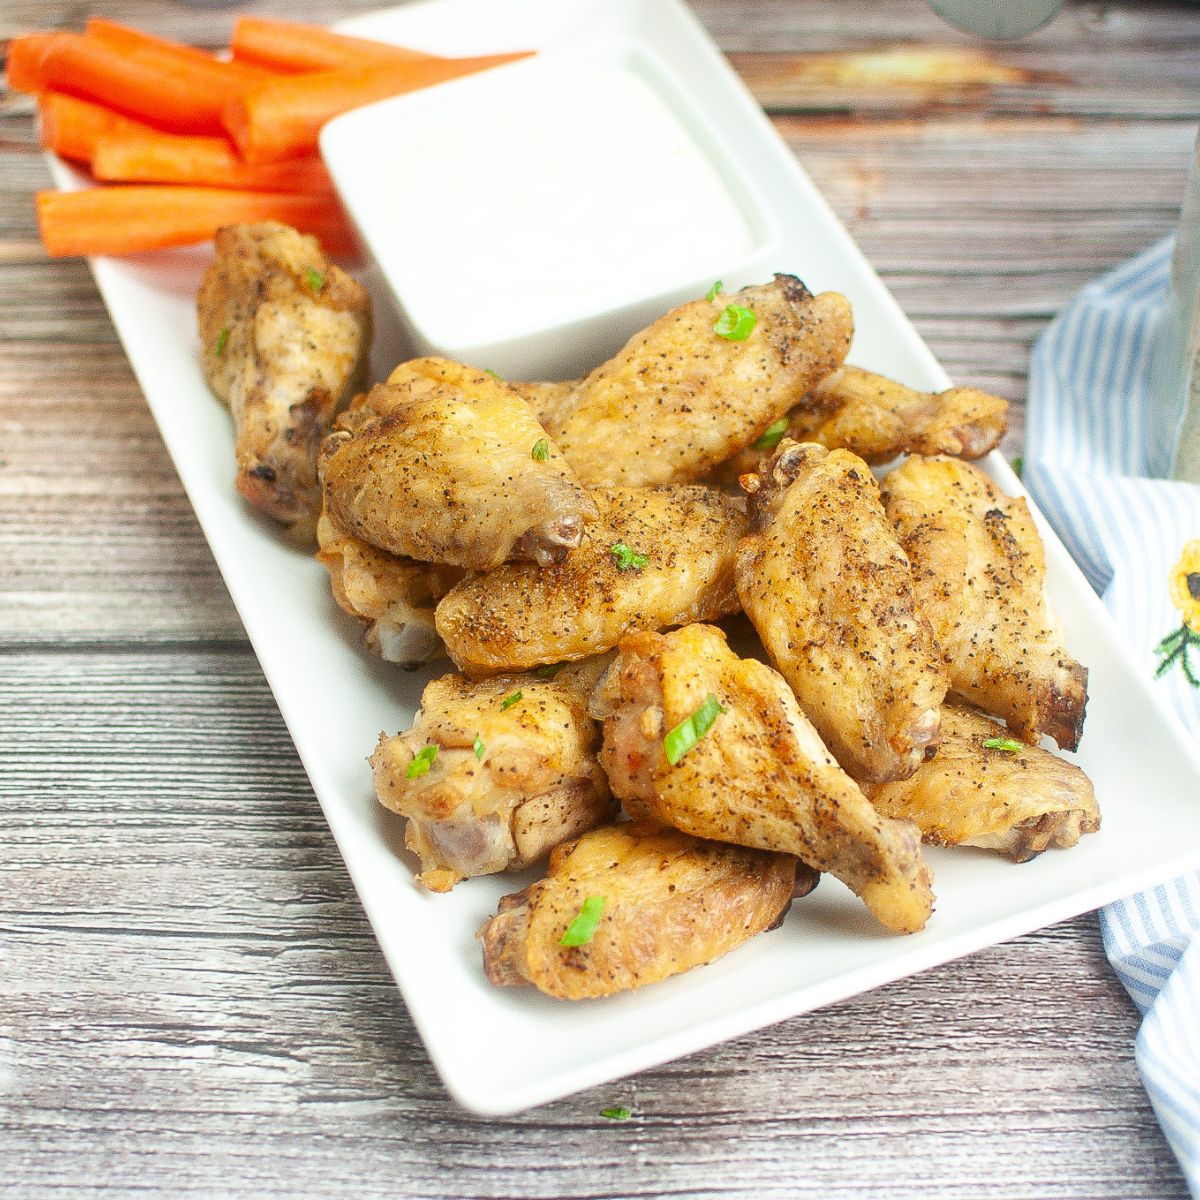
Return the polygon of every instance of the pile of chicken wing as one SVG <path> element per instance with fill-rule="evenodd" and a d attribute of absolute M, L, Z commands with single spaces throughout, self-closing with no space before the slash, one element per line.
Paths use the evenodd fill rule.
<path fill-rule="evenodd" d="M 371 334 L 368 296 L 308 239 L 278 224 L 225 229 L 199 299 L 206 374 L 236 418 L 238 487 L 247 499 L 318 545 L 338 605 L 361 621 L 367 648 L 406 667 L 447 654 L 458 670 L 427 685 L 412 728 L 380 739 L 370 761 L 379 802 L 403 817 L 422 886 L 441 893 L 470 877 L 526 868 L 549 855 L 547 876 L 505 899 L 480 932 L 488 979 L 575 1000 L 635 988 L 710 961 L 779 923 L 824 871 L 844 882 L 887 930 L 912 934 L 927 924 L 935 899 L 921 843 L 989 849 L 1021 862 L 1100 827 L 1093 786 L 1079 768 L 1038 745 L 1045 736 L 1073 751 L 1083 730 L 1087 671 L 1070 657 L 1046 596 L 1043 546 L 1023 498 L 1006 496 L 971 461 L 994 449 L 1005 431 L 1005 401 L 970 388 L 923 394 L 844 362 L 852 336 L 851 306 L 839 293 L 812 294 L 793 276 L 696 300 L 666 314 L 582 380 L 508 383 L 490 371 L 430 357 L 404 363 L 369 391 L 357 392 Z"/>

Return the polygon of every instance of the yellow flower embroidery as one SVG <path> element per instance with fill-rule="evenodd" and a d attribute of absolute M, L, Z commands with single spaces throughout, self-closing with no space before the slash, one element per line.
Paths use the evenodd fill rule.
<path fill-rule="evenodd" d="M 1174 606 L 1181 612 L 1183 620 L 1179 628 L 1166 636 L 1154 649 L 1161 659 L 1154 674 L 1159 679 L 1174 663 L 1178 662 L 1187 680 L 1193 687 L 1200 688 L 1200 679 L 1190 660 L 1190 653 L 1193 648 L 1200 647 L 1200 539 L 1188 542 L 1169 576 L 1169 595 Z"/>

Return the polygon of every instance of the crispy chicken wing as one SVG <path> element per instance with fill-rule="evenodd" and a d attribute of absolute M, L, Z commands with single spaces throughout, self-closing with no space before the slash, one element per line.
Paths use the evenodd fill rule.
<path fill-rule="evenodd" d="M 428 684 L 411 730 L 393 737 L 382 735 L 371 760 L 378 798 L 383 805 L 407 818 L 406 844 L 421 860 L 420 882 L 432 891 L 447 891 L 462 879 L 528 865 L 562 842 L 615 816 L 615 807 L 596 757 L 600 730 L 587 712 L 587 697 L 607 663 L 602 659 L 565 667 L 550 680 L 526 673 L 473 682 L 458 675 L 447 675 Z M 422 769 L 421 751 L 436 746 L 436 756 Z"/>
<path fill-rule="evenodd" d="M 790 856 L 719 844 L 641 822 L 601 827 L 551 852 L 548 878 L 501 900 L 498 913 L 480 931 L 487 977 L 495 985 L 528 985 L 557 998 L 576 1000 L 604 996 L 653 983 L 717 959 L 755 935 L 780 924 L 793 898 L 797 861 Z M 564 947 L 561 939 L 587 899 L 603 898 L 603 908 L 593 936 L 583 945 Z M 815 873 L 801 867 L 805 889 L 815 884 Z"/>
<path fill-rule="evenodd" d="M 204 374 L 214 393 L 231 407 L 236 427 L 237 489 L 246 499 L 301 535 L 311 537 L 320 509 L 320 494 L 315 465 L 317 451 L 338 410 L 364 380 L 371 335 L 371 300 L 361 285 L 326 259 L 316 239 L 274 222 L 224 227 L 216 233 L 216 258 L 203 279 L 197 302 Z"/>
<path fill-rule="evenodd" d="M 1045 563 L 1041 540 L 1024 499 L 1005 496 L 980 469 L 956 459 L 912 457 L 881 482 L 886 510 L 911 561 L 917 605 L 929 619 L 949 666 L 951 691 L 1003 719 L 1017 736 L 1032 744 L 1044 733 L 1054 738 L 1061 748 L 1075 750 L 1081 735 L 1086 701 L 1087 670 L 1068 655 L 1045 593 Z"/>
<path fill-rule="evenodd" d="M 445 651 L 434 627 L 434 610 L 437 602 L 463 574 L 456 568 L 426 564 L 395 556 L 339 532 L 323 512 L 317 526 L 319 551 L 316 557 L 329 572 L 334 598 L 341 609 L 363 621 L 363 644 L 386 660 L 412 667 L 437 657 Z"/>
<path fill-rule="evenodd" d="M 642 633 L 624 639 L 617 659 L 593 695 L 591 712 L 605 722 L 601 760 L 613 789 L 633 818 L 650 818 L 696 836 L 793 854 L 814 868 L 842 878 L 885 926 L 904 933 L 923 928 L 932 909 L 931 877 L 922 859 L 917 827 L 877 813 L 855 783 L 842 771 L 805 717 L 783 678 L 759 661 L 738 658 L 728 648 L 724 635 L 712 626 L 692 625 L 668 634 Z M 711 725 L 673 766 L 668 759 L 665 737 L 704 708 L 711 696 L 722 706 Z"/>
<path fill-rule="evenodd" d="M 905 781 L 866 786 L 865 790 L 878 810 L 890 816 L 912 820 L 921 828 L 924 842 L 945 846 L 962 845 L 993 849 L 1017 862 L 1028 861 L 1050 846 L 1069 847 L 1100 827 L 1100 815 L 1092 784 L 1080 768 L 1034 746 L 1015 751 L 985 744 L 997 740 L 1003 731 L 995 722 L 965 707 L 949 705 L 942 708 L 941 739 L 936 756 Z"/>
<path fill-rule="evenodd" d="M 517 392 L 531 407 L 538 421 L 547 428 L 567 412 L 574 401 L 574 393 L 579 386 L 580 380 L 559 381 L 509 381 L 508 386 Z"/>
<path fill-rule="evenodd" d="M 793 276 L 777 275 L 773 282 L 677 307 L 633 338 L 621 352 L 578 383 L 569 406 L 551 416 L 547 428 L 582 481 L 589 486 L 625 486 L 694 481 L 754 440 L 764 426 L 783 414 L 820 379 L 842 364 L 853 332 L 849 303 L 837 292 L 814 296 Z M 715 333 L 714 325 L 730 302 L 755 313 L 755 328 L 742 340 L 732 340 Z"/>
<path fill-rule="evenodd" d="M 494 376 L 443 359 L 421 358 L 404 364 L 353 408 L 323 444 L 319 462 L 328 515 L 338 528 L 384 550 L 424 561 L 484 570 L 511 559 L 548 563 L 561 560 L 580 540 L 585 524 L 597 514 L 594 504 L 520 396 Z"/>
<path fill-rule="evenodd" d="M 696 620 L 712 620 L 738 608 L 732 568 L 737 541 L 747 528 L 743 502 L 709 488 L 683 485 L 649 489 L 621 488 L 596 492 L 601 518 L 588 527 L 580 546 L 561 563 L 543 569 L 512 563 L 462 581 L 437 605 L 436 626 L 455 664 L 470 676 L 515 670 L 598 654 L 615 646 L 624 634 L 635 629 L 659 629 Z"/>
<path fill-rule="evenodd" d="M 752 533 L 739 544 L 737 566 L 738 593 L 774 664 L 791 685 L 803 709 L 836 759 L 855 777 L 876 780 L 902 778 L 912 774 L 937 739 L 939 707 L 948 689 L 948 676 L 926 620 L 915 609 L 909 563 L 883 510 L 876 482 L 865 462 L 848 452 L 784 440 L 759 475 L 747 475 L 742 482 L 752 494 Z"/>

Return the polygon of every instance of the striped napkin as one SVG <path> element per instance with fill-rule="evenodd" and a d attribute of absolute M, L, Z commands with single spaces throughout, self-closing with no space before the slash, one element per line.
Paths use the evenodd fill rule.
<path fill-rule="evenodd" d="M 1170 460 L 1170 436 L 1151 392 L 1152 354 L 1166 311 L 1172 249 L 1170 238 L 1085 288 L 1037 341 L 1032 356 L 1023 480 L 1191 734 L 1200 737 L 1200 486 L 1153 477 L 1164 473 Z M 1144 1016 L 1135 1043 L 1136 1062 L 1163 1131 L 1179 1159 L 1193 1197 L 1200 1200 L 1200 872 L 1107 906 L 1099 913 L 1105 948 L 1113 967 Z"/>

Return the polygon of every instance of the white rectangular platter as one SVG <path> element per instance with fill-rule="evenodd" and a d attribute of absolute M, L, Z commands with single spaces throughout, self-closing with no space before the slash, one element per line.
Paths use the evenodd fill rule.
<path fill-rule="evenodd" d="M 523 886 L 528 877 L 478 878 L 441 897 L 416 888 L 398 820 L 375 804 L 365 760 L 380 732 L 407 727 L 426 679 L 448 667 L 411 675 L 366 656 L 357 643 L 357 628 L 334 607 L 325 573 L 315 561 L 287 547 L 272 526 L 246 508 L 233 490 L 233 439 L 228 413 L 210 396 L 200 373 L 193 300 L 209 252 L 191 251 L 93 263 L 95 276 L 409 1010 L 448 1089 L 467 1108 L 491 1115 L 519 1110 L 714 1044 L 1093 908 L 1200 862 L 1200 759 L 1181 728 L 1151 690 L 1149 664 L 1132 662 L 1099 602 L 1045 523 L 1050 591 L 1074 654 L 1091 669 L 1091 701 L 1079 761 L 1094 781 L 1103 811 L 1104 829 L 1069 852 L 1050 852 L 1021 867 L 978 852 L 929 852 L 939 902 L 927 930 L 912 937 L 888 935 L 838 882 L 826 878 L 813 896 L 795 905 L 783 926 L 709 966 L 636 993 L 576 1005 L 486 984 L 475 932 L 504 893 Z M 839 289 L 853 301 L 857 330 L 851 360 L 920 387 L 944 388 L 948 379 L 769 123 L 686 8 L 676 0 L 437 0 L 355 19 L 344 30 L 452 55 L 579 46 L 599 37 L 639 37 L 665 58 L 738 154 L 785 231 L 778 270 L 798 274 L 812 290 Z M 383 289 L 375 289 L 381 319 L 375 357 L 376 374 L 386 373 L 404 353 L 388 323 Z M 1009 468 L 994 454 L 986 466 L 1005 490 L 1021 490 Z M 60 184 L 79 187 L 78 176 L 54 163 Z"/>

